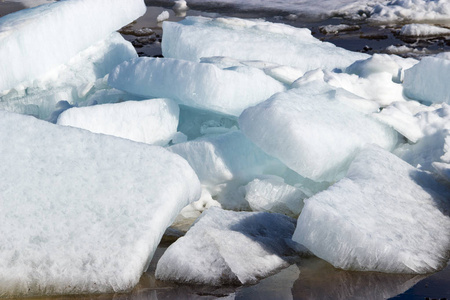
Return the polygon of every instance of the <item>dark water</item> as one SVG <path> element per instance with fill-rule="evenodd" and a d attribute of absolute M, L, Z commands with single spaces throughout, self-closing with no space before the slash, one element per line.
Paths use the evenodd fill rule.
<path fill-rule="evenodd" d="M 298 263 L 252 286 L 211 288 L 206 286 L 181 285 L 173 283 L 157 281 L 154 277 L 154 272 L 158 260 L 170 243 L 164 240 L 158 248 L 148 271 L 143 275 L 139 284 L 130 293 L 118 294 L 50 297 L 45 299 L 219 299 L 372 299 L 450 299 L 450 266 L 438 273 L 426 275 L 401 275 L 370 272 L 350 272 L 336 269 L 321 259 L 315 258 L 304 258 Z M 399 37 L 396 31 L 402 24 L 381 26 L 336 18 L 321 20 L 290 19 L 286 13 L 270 11 L 239 11 L 232 7 L 199 7 L 190 8 L 186 15 L 207 15 L 212 16 L 225 15 L 246 18 L 264 18 L 269 21 L 286 23 L 293 26 L 310 28 L 315 37 L 353 51 L 372 53 L 386 53 L 386 47 L 393 45 L 399 46 L 404 45 L 428 53 L 450 51 L 450 43 L 448 37 L 438 37 L 426 39 L 407 39 Z M 184 18 L 165 6 L 167 2 L 147 1 L 148 7 L 147 14 L 120 31 L 124 37 L 132 42 L 141 56 L 161 56 L 160 44 L 162 36 L 161 24 L 156 23 L 156 17 L 164 10 L 170 11 L 170 20 L 178 21 Z M 342 23 L 353 25 L 354 29 L 336 34 L 326 34 L 320 27 L 327 25 L 336 25 Z M 19 4 L 0 0 L 0 16 L 25 8 Z M 418 56 L 416 52 L 407 52 L 404 56 Z"/>

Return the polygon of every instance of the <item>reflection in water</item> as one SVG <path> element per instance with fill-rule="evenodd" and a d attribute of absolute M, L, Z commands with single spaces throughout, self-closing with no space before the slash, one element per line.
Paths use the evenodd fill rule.
<path fill-rule="evenodd" d="M 389 274 L 373 272 L 352 272 L 336 269 L 326 262 L 317 258 L 313 258 L 302 261 L 300 266 L 301 274 L 295 283 L 292 291 L 295 299 L 386 299 L 397 295 L 407 290 L 426 276 L 422 275 L 404 274 Z"/>

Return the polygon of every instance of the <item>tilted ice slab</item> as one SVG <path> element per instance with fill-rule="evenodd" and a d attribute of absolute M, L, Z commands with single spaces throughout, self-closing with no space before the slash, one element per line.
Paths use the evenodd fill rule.
<path fill-rule="evenodd" d="M 450 75 L 450 60 L 436 57 L 426 57 L 413 67 L 405 71 L 404 82 L 404 91 L 405 95 L 413 99 L 439 103 L 445 102 L 450 104 L 450 86 L 448 83 L 448 79 Z"/>
<path fill-rule="evenodd" d="M 163 58 L 138 58 L 122 63 L 110 73 L 109 84 L 113 87 L 142 97 L 159 97 L 170 98 L 181 104 L 237 116 L 246 108 L 261 102 L 277 92 L 286 90 L 284 85 L 267 75 L 259 69 L 247 67 L 240 67 L 228 69 L 222 69 L 212 64 L 206 63 L 199 63 L 183 60 Z"/>
<path fill-rule="evenodd" d="M 450 254 L 450 243 L 449 190 L 437 184 L 429 174 L 416 169 L 392 154 L 378 147 L 372 146 L 362 151 L 353 162 L 346 177 L 325 191 L 305 200 L 305 205 L 299 218 L 293 240 L 302 244 L 319 257 L 331 263 L 336 267 L 350 270 L 375 271 L 393 273 L 426 273 L 436 271 L 446 265 Z"/>
<path fill-rule="evenodd" d="M 15 87 L 5 94 L 0 96 L 0 109 L 25 114 L 30 114 L 42 119 L 47 119 L 51 118 L 51 121 L 56 122 L 57 116 L 52 116 L 55 106 L 60 101 L 66 101 L 72 104 L 83 104 L 86 100 L 86 98 L 98 91 L 106 91 L 107 85 L 102 78 L 106 75 L 115 67 L 124 61 L 137 57 L 136 51 L 130 42 L 126 41 L 120 34 L 115 32 L 104 39 L 97 42 L 86 49 L 78 53 L 64 64 L 57 67 L 47 72 L 43 75 L 26 86 Z M 98 101 L 98 103 L 108 101 L 108 96 L 103 95 Z M 127 99 L 121 95 L 120 100 Z"/>
<path fill-rule="evenodd" d="M 187 17 L 186 19 L 177 23 L 169 22 L 164 22 L 163 26 L 164 34 L 162 44 L 163 57 L 169 57 L 197 61 L 203 57 L 226 56 L 241 60 L 259 60 L 298 68 L 304 72 L 318 68 L 330 70 L 337 68 L 344 68 L 357 60 L 369 58 L 368 55 L 349 51 L 338 47 L 330 43 L 322 42 L 312 36 L 308 29 L 292 27 L 288 25 L 272 23 L 259 20 L 247 20 L 235 18 L 218 18 L 214 19 L 202 17 Z"/>
<path fill-rule="evenodd" d="M 46 294 L 67 294 L 124 291 L 137 284 L 142 273 L 146 268 L 164 232 L 182 208 L 200 196 L 200 185 L 196 176 L 186 161 L 162 148 L 104 135 L 94 134 L 84 130 L 54 125 L 31 117 L 0 111 L 0 207 L 0 296 L 26 296 Z"/>
<path fill-rule="evenodd" d="M 8 15 L 0 19 L 0 71 L 0 91 L 8 90 L 25 81 L 31 81 L 53 68 L 68 61 L 71 57 L 129 23 L 145 13 L 146 7 L 143 0 L 129 0 L 125 6 L 121 0 L 73 0 L 71 1 L 61 1 L 43 5 L 33 8 L 19 11 Z"/>
<path fill-rule="evenodd" d="M 279 159 L 290 168 L 305 177 L 318 181 L 333 181 L 343 176 L 355 154 L 367 144 L 373 143 L 390 150 L 397 144 L 397 134 L 394 130 L 370 117 L 354 110 L 338 100 L 336 90 L 320 81 L 314 81 L 286 92 L 277 94 L 266 101 L 243 112 L 239 118 L 240 127 L 244 134 L 259 147 L 269 154 Z"/>
<path fill-rule="evenodd" d="M 241 212 L 227 211 L 213 207 L 203 213 L 185 236 L 179 239 L 169 247 L 159 261 L 156 270 L 156 279 L 198 284 L 203 284 L 219 286 L 225 284 L 249 284 L 254 283 L 282 268 L 287 267 L 292 259 L 294 252 L 290 247 L 292 234 L 295 228 L 295 220 L 281 214 Z"/>
<path fill-rule="evenodd" d="M 178 105 L 171 100 L 167 99 L 153 99 L 144 101 L 128 101 L 121 103 L 100 105 L 77 108 L 72 108 L 63 112 L 58 119 L 57 124 L 62 125 L 76 127 L 86 129 L 92 132 L 106 134 L 129 139 L 134 141 L 163 146 L 168 144 L 177 131 L 179 112 Z"/>

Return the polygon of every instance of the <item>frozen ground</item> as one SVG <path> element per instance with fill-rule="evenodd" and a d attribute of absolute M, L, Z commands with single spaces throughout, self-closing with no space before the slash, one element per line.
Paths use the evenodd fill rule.
<path fill-rule="evenodd" d="M 58 125 L 2 111 L 4 174 L 0 191 L 5 222 L 0 229 L 15 224 L 37 224 L 33 230 L 14 225 L 1 244 L 0 266 L 6 270 L 20 268 L 27 277 L 1 272 L 0 291 L 7 294 L 49 294 L 115 291 L 126 293 L 98 295 L 103 298 L 251 298 L 316 299 L 332 295 L 336 299 L 383 299 L 394 297 L 401 299 L 448 298 L 449 217 L 448 198 L 450 175 L 450 107 L 448 103 L 447 2 L 413 0 L 409 1 L 333 1 L 310 7 L 309 2 L 245 2 L 187 2 L 160 3 L 165 7 L 151 7 L 143 17 L 119 30 L 132 45 L 115 33 L 117 2 L 108 2 L 111 14 L 103 16 L 109 25 L 98 29 L 93 22 L 88 36 L 72 35 L 74 45 L 82 47 L 55 69 L 51 52 L 41 53 L 39 63 L 30 62 L 30 68 L 1 68 L 0 78 L 4 85 L 0 98 L 0 108 L 48 120 Z M 78 4 L 98 6 L 104 0 L 72 0 L 48 6 L 49 19 L 42 13 L 30 14 L 41 27 L 56 21 L 64 32 L 77 24 L 55 16 L 71 15 L 56 9 L 65 3 Z M 13 41 L 31 40 L 33 28 L 14 30 L 13 22 L 26 20 L 27 12 L 6 19 L 2 31 Z M 68 46 L 66 38 L 51 37 L 43 31 L 39 33 L 44 45 Z M 166 232 L 146 272 L 151 251 L 160 240 L 164 228 L 175 219 L 175 223 Z M 37 2 L 0 2 L 0 7 L 22 8 Z M 82 219 L 66 210 L 65 199 L 72 199 L 70 206 L 90 217 Z M 51 256 L 51 246 L 64 244 L 67 239 L 75 240 L 73 251 L 62 246 Z M 154 278 L 157 263 L 167 245 L 177 239 L 160 261 L 160 281 Z M 29 216 L 25 223 L 11 204 L 18 203 Z M 282 213 L 298 219 L 294 238 L 290 238 L 296 222 L 275 213 Z M 376 53 L 397 52 L 420 60 Z M 14 50 L 5 65 L 21 59 Z M 118 168 L 133 175 L 117 179 Z M 164 58 L 136 58 L 142 56 L 164 54 Z M 347 51 L 316 38 L 346 46 Z M 129 4 L 140 12 L 140 0 Z M 127 17 L 118 22 L 125 26 L 133 18 Z M 182 181 L 191 192 L 177 189 Z M 127 272 L 116 266 L 129 262 Z M 61 126 L 81 127 L 101 134 Z M 115 220 L 125 220 L 126 226 L 116 226 Z M 212 265 L 218 273 L 204 273 Z M 387 150 L 368 145 L 373 141 Z M 108 206 L 106 198 L 120 204 Z M 149 144 L 165 145 L 168 151 Z M 127 213 L 114 213 L 119 206 Z M 267 20 L 248 20 L 252 17 L 263 17 Z M 150 195 L 147 205 L 141 195 Z M 298 13 L 309 5 L 306 15 Z M 184 19 L 184 15 L 205 15 Z M 142 273 L 140 283 L 131 288 Z M 430 57 L 431 51 L 444 52 Z M 233 212 L 229 210 L 246 210 L 255 212 Z M 117 251 L 106 251 L 114 244 Z M 163 96 L 171 99 L 146 99 Z M 14 230 L 22 230 L 17 239 Z M 173 165 L 183 165 L 177 172 Z M 95 193 L 92 183 L 99 183 Z M 128 164 L 133 157 L 138 163 Z"/>

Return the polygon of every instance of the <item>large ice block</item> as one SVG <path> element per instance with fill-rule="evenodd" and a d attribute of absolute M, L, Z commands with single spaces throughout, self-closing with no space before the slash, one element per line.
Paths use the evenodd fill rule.
<path fill-rule="evenodd" d="M 121 0 L 74 0 L 70 1 L 59 1 L 20 11 L 8 15 L 0 19 L 0 92 L 14 87 L 24 82 L 31 81 L 53 68 L 68 61 L 73 56 L 100 40 L 105 38 L 118 29 L 136 19 L 145 13 L 146 7 L 143 0 L 130 0 L 125 3 Z"/>
<path fill-rule="evenodd" d="M 129 139 L 134 141 L 163 146 L 167 145 L 177 131 L 179 112 L 178 105 L 171 100 L 167 99 L 154 99 L 143 101 L 128 101 L 121 103 L 99 105 L 68 109 L 61 114 L 56 124 L 81 128 L 97 133 L 102 133 Z"/>
<path fill-rule="evenodd" d="M 433 272 L 447 265 L 450 252 L 450 226 L 449 207 L 450 191 L 447 187 L 441 186 L 427 173 L 416 169 L 392 154 L 378 147 L 372 146 L 360 152 L 353 162 L 346 177 L 328 189 L 306 200 L 305 205 L 299 218 L 293 239 L 305 246 L 317 256 L 340 268 L 349 270 L 370 271 L 393 273 L 426 273 Z"/>
<path fill-rule="evenodd" d="M 336 98 L 336 90 L 320 81 L 313 81 L 298 88 L 277 94 L 259 105 L 246 109 L 239 118 L 239 123 L 242 131 L 253 142 L 267 153 L 279 159 L 290 168 L 305 177 L 318 181 L 333 181 L 344 176 L 351 161 L 359 150 L 367 144 L 373 143 L 388 149 L 393 149 L 397 142 L 397 133 L 389 127 L 360 112 L 354 110 L 343 103 Z"/>
<path fill-rule="evenodd" d="M 250 284 L 270 275 L 282 268 L 287 267 L 294 258 L 295 252 L 290 246 L 292 242 L 290 239 L 295 228 L 295 220 L 280 214 L 241 212 L 226 211 L 216 207 L 212 207 L 204 213 L 190 229 L 185 236 L 179 239 L 169 247 L 159 261 L 156 270 L 156 279 L 167 280 L 195 284 L 203 284 L 219 286 L 225 284 Z"/>
<path fill-rule="evenodd" d="M 257 20 L 247 20 L 235 18 L 222 18 L 189 17 L 177 23 L 171 22 L 164 22 L 163 27 L 164 32 L 162 47 L 164 57 L 169 57 L 197 61 L 203 57 L 226 56 L 241 60 L 260 60 L 298 68 L 304 72 L 319 68 L 330 70 L 337 68 L 344 68 L 351 64 L 355 61 L 368 58 L 368 55 L 349 51 L 329 43 L 323 42 L 313 37 L 308 29 L 292 27 L 284 24 L 279 24 Z"/>
<path fill-rule="evenodd" d="M 0 296 L 26 296 L 48 294 L 69 294 L 125 291 L 137 284 L 142 273 L 146 268 L 164 232 L 182 208 L 200 197 L 200 185 L 196 175 L 185 160 L 162 148 L 86 131 L 81 129 L 59 126 L 27 116 L 0 111 L 0 223 Z"/>
<path fill-rule="evenodd" d="M 139 96 L 171 98 L 181 104 L 237 116 L 246 108 L 261 102 L 277 92 L 285 90 L 285 86 L 258 69 L 249 67 L 241 67 L 226 69 L 222 69 L 210 63 L 199 63 L 182 60 L 166 58 L 156 58 L 142 57 L 125 62 L 118 66 L 110 73 L 109 84 L 113 87 Z"/>

